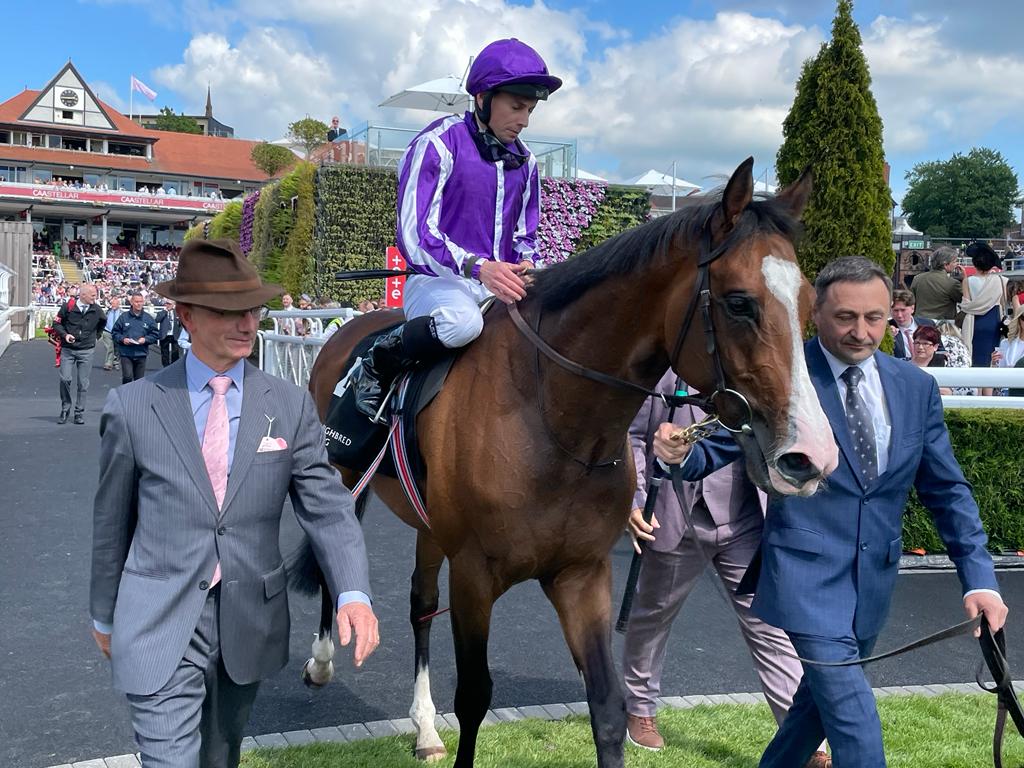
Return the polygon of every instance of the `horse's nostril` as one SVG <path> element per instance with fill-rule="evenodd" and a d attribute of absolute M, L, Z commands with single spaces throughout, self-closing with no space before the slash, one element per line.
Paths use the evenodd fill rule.
<path fill-rule="evenodd" d="M 818 477 L 821 473 L 806 454 L 797 452 L 783 454 L 776 462 L 778 470 L 785 476 L 798 484 L 804 483 Z"/>

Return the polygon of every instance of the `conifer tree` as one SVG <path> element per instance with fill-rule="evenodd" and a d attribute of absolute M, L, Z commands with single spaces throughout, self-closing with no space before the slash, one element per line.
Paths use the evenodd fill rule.
<path fill-rule="evenodd" d="M 840 256 L 860 254 L 882 265 L 891 274 L 895 259 L 891 246 L 891 194 L 885 179 L 881 121 L 871 89 L 870 73 L 861 46 L 860 32 L 852 17 L 852 0 L 838 0 L 830 41 L 824 44 L 815 58 L 805 62 L 798 82 L 794 103 L 783 124 L 784 141 L 777 154 L 776 173 L 782 186 L 793 182 L 807 166 L 814 174 L 814 194 L 803 216 L 805 233 L 798 250 L 799 265 L 812 281 L 825 263 Z"/>

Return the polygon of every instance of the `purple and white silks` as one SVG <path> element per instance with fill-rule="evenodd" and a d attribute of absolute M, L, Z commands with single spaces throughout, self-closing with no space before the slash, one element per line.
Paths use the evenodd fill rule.
<path fill-rule="evenodd" d="M 463 117 L 451 116 L 440 119 L 429 125 L 411 142 L 399 165 L 397 244 L 411 270 L 427 276 L 462 278 L 462 265 L 471 256 L 515 264 L 524 259 L 534 260 L 536 252 L 535 238 L 539 217 L 539 175 L 533 154 L 519 169 L 506 170 L 501 162 L 484 161 L 470 133 L 477 130 L 474 116 L 468 111 Z"/>

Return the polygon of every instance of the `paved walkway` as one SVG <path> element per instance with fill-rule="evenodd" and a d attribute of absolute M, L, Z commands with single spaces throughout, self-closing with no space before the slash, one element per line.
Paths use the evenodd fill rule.
<path fill-rule="evenodd" d="M 39 768 L 134 751 L 125 700 L 111 689 L 108 663 L 99 655 L 89 634 L 88 595 L 91 507 L 97 481 L 98 419 L 106 392 L 120 377 L 95 367 L 85 426 L 56 425 L 60 399 L 52 352 L 44 340 L 14 344 L 0 359 L 0 554 L 0 767 Z M 300 732 L 353 724 L 400 720 L 408 714 L 412 684 L 412 636 L 406 616 L 415 537 L 393 515 L 372 502 L 365 524 L 375 602 L 381 624 L 382 645 L 360 671 L 352 670 L 350 652 L 339 653 L 337 679 L 319 692 L 306 689 L 298 680 L 318 618 L 319 601 L 293 598 L 290 663 L 261 686 L 247 732 L 251 735 Z M 489 652 L 496 710 L 577 701 L 585 696 L 553 611 L 534 582 L 511 589 L 495 606 Z M 728 694 L 759 688 L 732 614 L 705 580 L 701 582 L 679 616 L 669 646 L 663 690 L 680 696 Z M 959 588 L 954 574 L 904 575 L 898 580 L 891 618 L 878 648 L 890 648 L 961 619 Z M 964 637 L 870 669 L 874 686 L 897 686 L 971 680 L 979 657 L 976 641 Z M 434 698 L 439 711 L 452 710 L 455 680 L 453 652 L 448 617 L 436 620 L 431 668 Z M 1024 631 L 1024 574 L 1013 572 L 1000 577 L 1012 613 L 1007 635 L 1015 648 Z M 616 599 L 620 596 L 631 554 L 625 539 L 612 551 Z M 282 546 L 289 549 L 297 534 L 297 526 L 287 518 Z M 614 654 L 621 655 L 621 637 L 614 635 Z"/>

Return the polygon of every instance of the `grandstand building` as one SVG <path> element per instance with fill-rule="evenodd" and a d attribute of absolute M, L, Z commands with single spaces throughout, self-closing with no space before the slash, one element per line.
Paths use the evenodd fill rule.
<path fill-rule="evenodd" d="M 70 60 L 42 90 L 26 90 L 0 104 L 0 220 L 30 220 L 36 237 L 56 244 L 76 241 L 92 243 L 105 258 L 108 245 L 119 244 L 138 251 L 148 246 L 180 246 L 186 228 L 223 210 L 226 202 L 266 183 L 267 175 L 250 161 L 250 153 L 256 142 L 222 137 L 151 130 L 140 126 L 97 98 Z"/>

